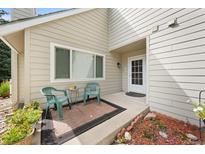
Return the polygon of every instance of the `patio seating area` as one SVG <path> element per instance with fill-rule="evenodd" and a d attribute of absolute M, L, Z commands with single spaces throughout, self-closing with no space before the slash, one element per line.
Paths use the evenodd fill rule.
<path fill-rule="evenodd" d="M 141 97 L 139 98 L 127 96 L 124 92 L 118 92 L 120 93 L 111 94 L 102 96 L 101 99 L 102 99 L 100 104 L 97 104 L 95 100 L 93 100 L 89 101 L 86 105 L 73 105 L 71 110 L 67 109 L 66 107 L 64 111 L 65 117 L 63 121 L 61 121 L 61 124 L 64 124 L 72 132 L 72 130 L 82 123 L 86 124 L 87 123 L 95 117 L 100 117 L 116 109 L 107 105 L 104 101 L 108 102 L 126 109 L 118 114 L 103 121 L 94 126 L 88 130 L 78 135 L 74 136 L 69 140 L 61 144 L 77 144 L 79 145 L 84 144 L 88 145 L 89 144 L 111 144 L 117 132 L 123 127 L 127 126 L 132 119 L 138 115 L 144 112 L 145 113 L 149 111 L 148 107 L 145 103 L 146 98 L 145 97 Z M 34 141 L 33 145 L 34 144 L 41 144 L 41 134 L 43 133 L 39 133 L 43 130 L 38 130 L 36 133 Z M 88 118 L 84 117 L 78 117 L 80 112 L 82 116 L 82 112 L 87 113 Z M 71 117 L 71 112 L 76 113 L 77 113 L 76 117 Z M 79 123 L 75 123 L 71 120 L 78 118 Z M 53 118 L 58 117 L 54 111 L 52 114 Z M 74 135 L 76 133 L 74 132 L 73 132 Z M 90 115 L 91 117 L 88 116 Z"/>

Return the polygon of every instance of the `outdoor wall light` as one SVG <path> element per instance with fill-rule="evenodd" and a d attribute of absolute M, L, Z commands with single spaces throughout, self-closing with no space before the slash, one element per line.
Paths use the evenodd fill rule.
<path fill-rule="evenodd" d="M 118 61 L 117 63 L 117 67 L 120 68 L 121 65 Z"/>
<path fill-rule="evenodd" d="M 178 26 L 177 19 L 178 18 L 176 18 L 171 20 L 167 23 L 169 25 L 167 26 L 173 28 L 177 26 Z"/>

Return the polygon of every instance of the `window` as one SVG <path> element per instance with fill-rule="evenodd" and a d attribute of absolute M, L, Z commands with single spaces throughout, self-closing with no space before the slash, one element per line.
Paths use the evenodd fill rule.
<path fill-rule="evenodd" d="M 54 54 L 56 54 L 55 59 L 55 78 L 63 79 L 70 78 L 70 50 L 65 49 L 56 47 L 55 50 L 56 53 Z"/>
<path fill-rule="evenodd" d="M 141 85 L 143 85 L 143 67 L 142 60 L 134 60 L 134 62 L 133 60 L 131 64 L 132 72 L 132 84 Z"/>
<path fill-rule="evenodd" d="M 54 82 L 80 81 L 95 80 L 105 79 L 104 78 L 104 74 L 105 56 L 87 51 L 70 47 L 63 46 L 61 45 L 51 44 L 51 81 Z"/>
<path fill-rule="evenodd" d="M 92 54 L 81 52 L 73 50 L 72 55 L 72 75 L 73 79 L 81 79 L 94 78 L 94 57 L 96 57 Z"/>
<path fill-rule="evenodd" d="M 103 76 L 103 57 L 101 56 L 96 56 L 96 78 L 102 78 Z"/>

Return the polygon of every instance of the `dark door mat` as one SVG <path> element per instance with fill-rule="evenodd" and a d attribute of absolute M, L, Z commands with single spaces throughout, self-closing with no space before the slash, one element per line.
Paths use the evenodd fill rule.
<path fill-rule="evenodd" d="M 85 105 L 81 102 L 72 105 L 72 109 L 70 111 L 67 106 L 63 107 L 64 113 L 64 120 L 60 121 L 59 119 L 58 121 L 58 115 L 56 111 L 51 109 L 50 110 L 48 114 L 47 119 L 45 119 L 45 111 L 43 112 L 42 119 L 43 119 L 41 131 L 41 144 L 45 145 L 62 144 L 92 128 L 113 117 L 118 114 L 122 112 L 126 109 L 115 104 L 109 102 L 102 99 L 100 104 L 96 103 L 96 100 L 92 99 L 91 100 L 90 99 L 86 105 Z"/>
<path fill-rule="evenodd" d="M 125 94 L 132 97 L 145 97 L 147 95 L 144 94 L 132 92 L 126 92 Z"/>

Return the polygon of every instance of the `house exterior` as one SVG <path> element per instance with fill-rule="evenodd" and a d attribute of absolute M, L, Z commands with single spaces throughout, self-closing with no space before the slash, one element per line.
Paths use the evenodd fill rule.
<path fill-rule="evenodd" d="M 148 9 L 136 8 L 129 9 L 119 8 L 112 8 L 110 9 L 79 9 L 67 10 L 37 17 L 34 9 L 14 9 L 12 13 L 14 21 L 7 24 L 0 25 L 0 34 L 1 38 L 12 50 L 12 98 L 14 102 L 23 102 L 28 103 L 32 100 L 38 100 L 44 103 L 45 99 L 40 92 L 41 87 L 53 86 L 60 89 L 64 89 L 74 84 L 81 88 L 81 96 L 86 83 L 93 81 L 100 82 L 102 95 L 124 91 L 130 91 L 146 94 L 146 103 L 149 104 L 151 110 L 160 112 L 168 115 L 195 124 L 199 123 L 192 110 L 192 105 L 186 100 L 198 100 L 199 91 L 205 88 L 205 35 L 205 9 L 196 9 L 170 8 L 162 9 L 152 8 Z M 26 17 L 28 18 L 21 20 L 15 20 Z"/>

